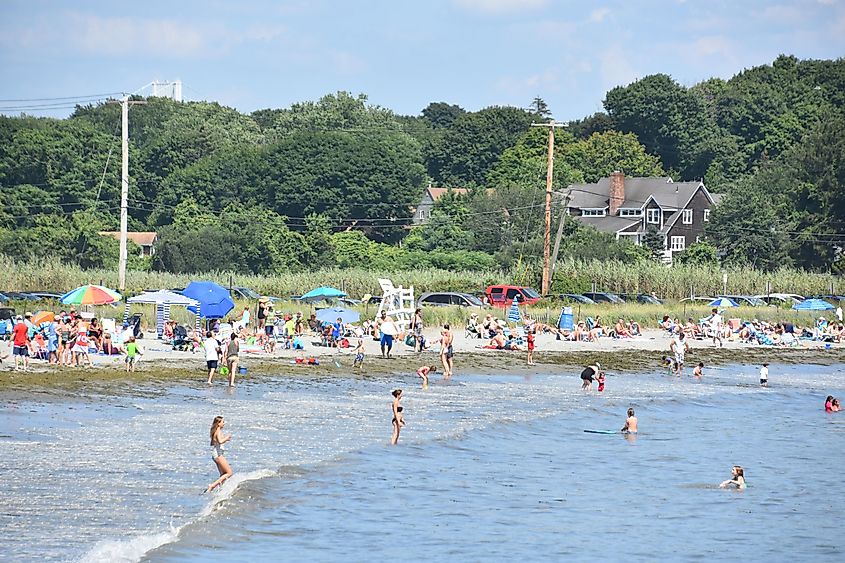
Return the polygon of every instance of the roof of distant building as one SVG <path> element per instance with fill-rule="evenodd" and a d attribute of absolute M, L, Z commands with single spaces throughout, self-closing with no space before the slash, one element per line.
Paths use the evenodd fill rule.
<path fill-rule="evenodd" d="M 153 246 L 157 237 L 157 232 L 127 232 L 127 239 L 130 240 L 139 246 Z M 104 231 L 99 233 L 101 235 L 108 236 L 119 240 L 120 236 L 120 232 L 114 231 Z"/>

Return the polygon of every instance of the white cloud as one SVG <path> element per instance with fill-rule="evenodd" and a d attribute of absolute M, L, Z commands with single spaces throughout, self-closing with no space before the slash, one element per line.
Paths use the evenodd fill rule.
<path fill-rule="evenodd" d="M 167 19 L 146 19 L 112 18 L 78 14 L 72 14 L 66 32 L 71 44 L 81 50 L 93 53 L 116 54 L 145 54 L 190 56 L 200 53 L 211 45 L 209 34 L 190 24 Z"/>
<path fill-rule="evenodd" d="M 457 5 L 467 10 L 490 14 L 499 14 L 538 9 L 547 6 L 548 0 L 454 0 Z"/>
<path fill-rule="evenodd" d="M 719 36 L 705 36 L 699 38 L 692 42 L 691 49 L 695 55 L 707 57 L 710 56 L 720 56 L 733 58 L 736 53 L 731 43 L 725 37 Z"/>
<path fill-rule="evenodd" d="M 817 0 L 818 3 L 822 5 L 831 5 L 835 4 L 836 0 Z"/>
<path fill-rule="evenodd" d="M 610 8 L 605 7 L 594 10 L 590 13 L 589 20 L 591 22 L 597 23 L 601 23 L 611 12 Z"/>
<path fill-rule="evenodd" d="M 628 50 L 624 49 L 619 45 L 613 45 L 600 52 L 598 57 L 599 61 L 599 66 L 603 84 L 603 90 L 607 91 L 617 86 L 629 84 L 640 77 L 640 73 L 629 60 L 628 55 Z"/>

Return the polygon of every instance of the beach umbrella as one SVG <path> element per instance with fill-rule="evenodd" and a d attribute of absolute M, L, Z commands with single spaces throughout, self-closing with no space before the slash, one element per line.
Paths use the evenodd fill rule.
<path fill-rule="evenodd" d="M 737 303 L 731 299 L 726 297 L 721 297 L 715 299 L 708 304 L 708 306 L 713 307 L 723 307 L 721 308 L 730 307 L 738 307 Z"/>
<path fill-rule="evenodd" d="M 518 308 L 518 296 L 514 296 L 514 298 L 508 313 L 507 317 L 508 321 L 517 324 L 521 321 L 521 317 L 520 312 Z"/>
<path fill-rule="evenodd" d="M 39 326 L 44 323 L 52 322 L 55 318 L 55 314 L 50 311 L 38 311 L 32 318 L 32 323 L 37 326 Z"/>
<path fill-rule="evenodd" d="M 221 286 L 211 281 L 196 281 L 191 283 L 182 291 L 182 295 L 186 296 L 199 302 L 199 306 L 189 306 L 188 310 L 202 318 L 223 318 L 235 307 L 228 290 Z"/>
<path fill-rule="evenodd" d="M 113 303 L 122 299 L 122 295 L 115 291 L 105 287 L 97 285 L 84 285 L 65 294 L 60 299 L 61 303 L 67 305 L 100 305 Z"/>
<path fill-rule="evenodd" d="M 299 297 L 299 300 L 307 303 L 311 303 L 324 300 L 334 299 L 347 296 L 346 293 L 335 288 L 323 286 L 314 289 Z"/>
<path fill-rule="evenodd" d="M 358 312 L 351 310 L 337 307 L 335 308 L 328 308 L 322 309 L 316 312 L 316 317 L 320 322 L 329 323 L 334 323 L 339 317 L 343 323 L 354 323 L 360 321 L 360 316 Z"/>
<path fill-rule="evenodd" d="M 821 299 L 807 299 L 799 303 L 793 305 L 792 309 L 800 311 L 814 311 L 833 310 L 835 307 L 831 304 Z"/>

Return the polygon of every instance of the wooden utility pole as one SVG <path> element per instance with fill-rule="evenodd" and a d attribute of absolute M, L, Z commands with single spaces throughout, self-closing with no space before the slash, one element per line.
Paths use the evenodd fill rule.
<path fill-rule="evenodd" d="M 550 274 L 551 218 L 552 186 L 554 158 L 554 129 L 558 127 L 564 127 L 566 124 L 557 123 L 552 119 L 549 123 L 543 124 L 533 124 L 530 126 L 549 127 L 548 148 L 548 162 L 547 167 L 546 190 L 545 212 L 544 219 L 545 223 L 544 236 L 544 257 L 541 295 L 547 295 L 549 291 L 551 281 Z"/>

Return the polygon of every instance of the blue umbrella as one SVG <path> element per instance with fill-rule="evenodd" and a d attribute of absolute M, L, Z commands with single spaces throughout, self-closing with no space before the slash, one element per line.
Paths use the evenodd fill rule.
<path fill-rule="evenodd" d="M 520 312 L 518 308 L 518 296 L 514 296 L 513 301 L 508 313 L 507 318 L 510 322 L 517 324 L 521 321 L 521 317 Z"/>
<path fill-rule="evenodd" d="M 355 311 L 338 307 L 336 308 L 328 308 L 322 309 L 316 312 L 316 317 L 320 322 L 329 323 L 334 323 L 339 317 L 343 323 L 354 323 L 360 321 L 360 314 Z"/>
<path fill-rule="evenodd" d="M 800 311 L 812 311 L 833 310 L 835 307 L 831 304 L 821 299 L 807 299 L 799 303 L 793 305 L 792 309 Z"/>
<path fill-rule="evenodd" d="M 708 306 L 715 307 L 738 307 L 737 303 L 731 299 L 726 297 L 719 297 L 708 303 Z"/>
<path fill-rule="evenodd" d="M 182 292 L 182 294 L 199 302 L 199 307 L 193 306 L 188 307 L 188 310 L 202 318 L 222 318 L 234 308 L 234 304 L 227 289 L 213 282 L 207 281 L 201 281 L 197 282 L 191 282 Z"/>
<path fill-rule="evenodd" d="M 331 287 L 324 286 L 316 288 L 301 296 L 298 300 L 310 303 L 319 301 L 339 298 L 348 296 L 345 292 L 339 290 Z"/>

